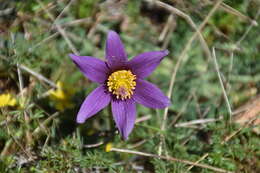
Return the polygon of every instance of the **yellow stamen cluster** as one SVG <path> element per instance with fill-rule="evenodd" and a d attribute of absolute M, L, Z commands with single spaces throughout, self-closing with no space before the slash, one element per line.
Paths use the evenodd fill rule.
<path fill-rule="evenodd" d="M 135 89 L 136 83 L 135 81 L 136 77 L 130 70 L 120 70 L 115 72 L 114 72 L 109 76 L 107 84 L 109 92 L 111 92 L 115 95 L 117 99 L 122 99 L 122 100 L 131 98 L 131 97 L 133 94 L 133 90 Z"/>

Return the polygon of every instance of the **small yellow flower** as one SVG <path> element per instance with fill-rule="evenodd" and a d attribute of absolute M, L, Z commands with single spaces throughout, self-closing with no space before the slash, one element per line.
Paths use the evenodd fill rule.
<path fill-rule="evenodd" d="M 51 96 L 52 96 L 58 99 L 63 100 L 61 99 L 66 99 L 66 96 L 64 92 L 64 86 L 62 82 L 60 81 L 58 81 L 57 84 L 57 89 L 55 90 L 50 91 Z"/>
<path fill-rule="evenodd" d="M 106 152 L 110 152 L 112 148 L 112 143 L 110 142 L 106 144 L 105 149 Z"/>
<path fill-rule="evenodd" d="M 59 110 L 63 111 L 65 108 L 69 108 L 73 107 L 73 105 L 70 100 L 75 91 L 74 90 L 70 88 L 66 88 L 62 82 L 60 81 L 58 81 L 57 84 L 57 89 L 54 90 L 50 90 L 50 97 L 55 103 L 55 107 Z"/>
<path fill-rule="evenodd" d="M 16 99 L 15 98 L 11 98 L 13 97 L 8 93 L 4 94 L 1 94 L 0 97 L 0 107 L 11 106 L 15 106 L 16 104 Z"/>

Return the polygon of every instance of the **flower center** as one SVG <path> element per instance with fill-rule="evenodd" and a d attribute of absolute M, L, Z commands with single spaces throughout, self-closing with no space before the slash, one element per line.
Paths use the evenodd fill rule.
<path fill-rule="evenodd" d="M 136 77 L 130 70 L 121 70 L 114 72 L 108 77 L 108 81 L 107 84 L 109 92 L 111 92 L 115 95 L 117 99 L 121 98 L 123 100 L 128 98 L 129 100 L 133 94 L 133 90 L 135 89 L 136 83 L 135 81 Z"/>

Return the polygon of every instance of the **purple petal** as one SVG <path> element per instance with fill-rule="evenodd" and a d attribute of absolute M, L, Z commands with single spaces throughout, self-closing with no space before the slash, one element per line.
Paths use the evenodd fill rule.
<path fill-rule="evenodd" d="M 124 65 L 126 63 L 127 59 L 127 55 L 124 49 L 124 46 L 121 41 L 119 36 L 116 32 L 112 31 L 109 31 L 107 38 L 106 45 L 106 56 L 108 63 L 109 67 L 113 68 L 117 68 Z"/>
<path fill-rule="evenodd" d="M 135 103 L 132 99 L 122 100 L 121 100 L 116 99 L 112 100 L 112 110 L 114 119 L 116 123 L 117 128 L 118 128 L 121 135 L 125 140 L 129 137 L 128 136 L 132 130 L 133 129 L 136 117 L 136 108 Z"/>
<path fill-rule="evenodd" d="M 69 54 L 69 55 L 73 61 L 78 67 L 85 76 L 89 79 L 94 82 L 100 83 L 100 84 L 107 80 L 107 74 L 109 70 L 105 62 L 97 58 L 88 56 L 78 56 L 73 54 Z"/>
<path fill-rule="evenodd" d="M 157 51 L 147 52 L 140 54 L 136 56 L 127 63 L 127 65 L 133 72 L 138 78 L 142 78 L 142 79 L 150 75 L 159 64 L 163 57 L 167 56 L 169 52 L 167 51 L 169 50 L 166 50 L 162 51 Z"/>
<path fill-rule="evenodd" d="M 170 102 L 170 100 L 163 94 L 161 90 L 151 83 L 144 80 L 139 79 L 137 80 L 136 81 L 136 88 L 134 91 L 133 99 L 138 103 L 143 105 L 147 107 L 153 108 L 157 108 L 161 109 L 166 107 L 169 106 Z"/>
<path fill-rule="evenodd" d="M 104 86 L 100 86 L 97 88 L 89 94 L 82 104 L 78 114 L 77 117 L 77 122 L 80 123 L 84 123 L 86 119 L 90 118 L 92 116 L 108 105 L 111 100 L 111 96 L 109 92 L 108 94 Z"/>

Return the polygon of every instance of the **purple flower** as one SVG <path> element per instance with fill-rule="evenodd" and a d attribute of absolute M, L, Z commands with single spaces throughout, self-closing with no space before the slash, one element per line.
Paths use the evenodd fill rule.
<path fill-rule="evenodd" d="M 146 52 L 138 55 L 129 61 L 127 61 L 127 56 L 122 43 L 118 34 L 113 31 L 109 31 L 106 43 L 106 60 L 105 62 L 97 58 L 88 56 L 78 56 L 70 53 L 70 56 L 74 62 L 85 76 L 92 81 L 101 84 L 95 90 L 90 93 L 81 106 L 77 116 L 77 123 L 83 123 L 98 112 L 105 107 L 111 102 L 113 117 L 121 135 L 125 139 L 127 139 L 134 126 L 136 118 L 136 102 L 150 108 L 157 108 L 161 109 L 169 106 L 170 102 L 169 100 L 156 86 L 149 82 L 144 80 L 144 78 L 150 75 L 163 58 L 164 56 L 168 55 L 168 50 Z"/>

